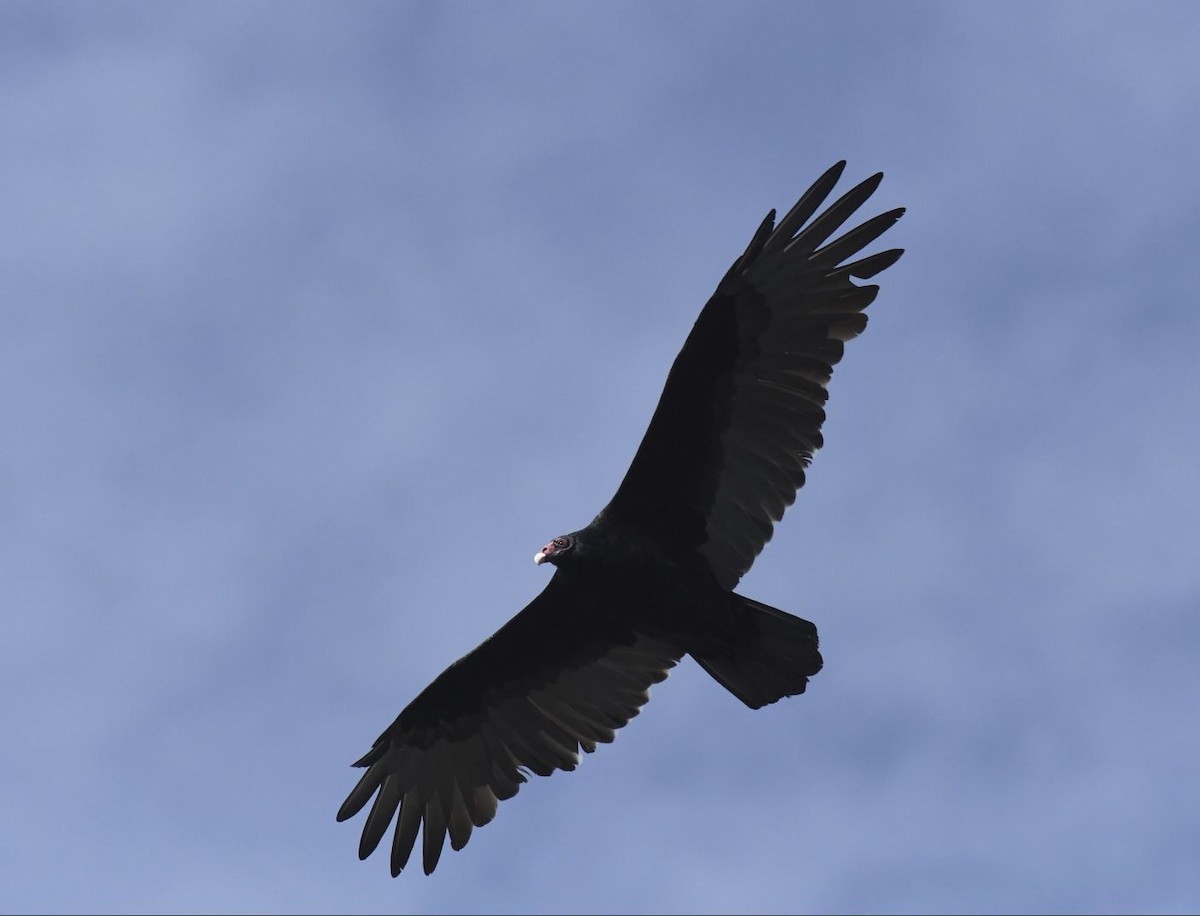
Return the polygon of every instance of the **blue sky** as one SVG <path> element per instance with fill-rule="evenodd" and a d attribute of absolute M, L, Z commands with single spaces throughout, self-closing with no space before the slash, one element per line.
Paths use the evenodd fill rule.
<path fill-rule="evenodd" d="M 15 4 L 0 5 L 0 405 L 7 434 L 0 455 L 2 909 L 12 912 L 1187 912 L 1200 905 L 1200 669 L 1200 372 L 1200 169 L 1200 8 L 1192 4 Z M 740 590 L 817 622 L 827 666 L 804 695 L 752 713 L 686 660 L 632 724 L 573 773 L 535 780 L 430 877 L 355 858 L 360 820 L 338 826 L 333 814 L 356 778 L 349 765 L 431 677 L 523 607 L 548 577 L 529 558 L 551 536 L 584 525 L 612 494 L 643 432 L 670 364 L 704 301 L 768 208 L 785 208 L 829 164 L 846 157 L 848 180 L 886 172 L 872 209 L 910 208 L 886 240 L 907 249 L 834 377 L 825 439 L 804 491 Z"/>

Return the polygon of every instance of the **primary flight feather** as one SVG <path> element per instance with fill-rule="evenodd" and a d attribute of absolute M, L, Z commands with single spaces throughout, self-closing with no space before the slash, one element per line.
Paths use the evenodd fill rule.
<path fill-rule="evenodd" d="M 394 877 L 406 866 L 420 833 L 423 871 L 435 870 L 447 836 L 456 851 L 494 817 L 499 802 L 516 794 L 528 771 L 545 776 L 575 767 L 584 753 L 610 741 L 649 699 L 649 690 L 686 654 L 752 709 L 801 692 L 822 666 L 814 624 L 733 592 L 805 481 L 805 469 L 822 441 L 821 430 L 832 367 L 842 358 L 844 342 L 861 333 L 879 287 L 851 282 L 870 279 L 900 258 L 899 248 L 857 257 L 905 212 L 890 210 L 831 240 L 880 184 L 881 173 L 864 180 L 816 216 L 844 170 L 840 161 L 817 180 L 776 226 L 772 210 L 705 306 L 676 359 L 644 438 L 615 496 L 586 528 L 552 539 L 534 558 L 557 567 L 545 590 L 490 638 L 446 669 L 409 704 L 355 765 L 366 770 L 337 813 L 341 822 L 371 803 L 359 845 L 360 859 L 369 856 L 391 827 L 391 871 Z"/>

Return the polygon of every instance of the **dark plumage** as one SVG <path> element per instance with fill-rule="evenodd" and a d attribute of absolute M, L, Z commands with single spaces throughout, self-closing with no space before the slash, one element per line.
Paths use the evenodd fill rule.
<path fill-rule="evenodd" d="M 498 802 L 514 796 L 528 771 L 541 775 L 574 768 L 581 756 L 613 738 L 649 698 L 649 688 L 689 654 L 712 676 L 752 709 L 801 692 L 822 666 L 814 624 L 732 592 L 805 481 L 805 469 L 821 444 L 827 385 L 846 341 L 863 331 L 878 286 L 857 286 L 851 279 L 869 279 L 899 259 L 897 248 L 850 261 L 902 216 L 902 208 L 876 216 L 831 242 L 826 242 L 877 188 L 882 174 L 866 179 L 814 218 L 845 168 L 842 161 L 827 171 L 777 225 L 771 211 L 706 304 L 675 362 L 638 452 L 613 499 L 587 527 L 549 542 L 534 558 L 558 567 L 542 593 L 484 643 L 445 670 L 408 705 L 356 765 L 367 769 L 337 814 L 339 822 L 353 816 L 373 798 L 358 852 L 368 857 L 395 820 L 391 852 L 392 875 L 405 868 L 423 823 L 422 859 L 426 874 L 436 867 L 447 834 L 456 850 L 495 815 Z"/>

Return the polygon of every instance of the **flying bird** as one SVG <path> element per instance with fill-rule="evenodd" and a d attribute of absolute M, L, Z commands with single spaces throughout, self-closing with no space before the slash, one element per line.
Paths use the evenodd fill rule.
<path fill-rule="evenodd" d="M 556 568 L 544 590 L 493 635 L 441 673 L 406 707 L 355 765 L 366 770 L 337 813 L 338 822 L 352 817 L 372 801 L 359 844 L 359 858 L 370 856 L 395 820 L 389 859 L 393 877 L 405 869 L 423 824 L 422 859 L 426 875 L 437 866 L 447 836 L 456 851 L 496 815 L 498 803 L 514 796 L 530 771 L 541 776 L 575 768 L 584 753 L 610 741 L 649 699 L 649 692 L 686 654 L 751 709 L 800 693 L 822 666 L 815 624 L 733 592 L 794 500 L 814 452 L 821 447 L 827 387 L 846 341 L 863 331 L 878 285 L 857 285 L 897 262 L 901 249 L 858 255 L 901 217 L 903 208 L 890 210 L 829 241 L 879 186 L 882 172 L 866 179 L 816 215 L 842 175 L 844 160 L 827 170 L 776 226 L 772 209 L 702 310 L 668 375 L 660 400 L 630 467 L 612 499 L 585 528 L 551 539 L 533 558 Z"/>

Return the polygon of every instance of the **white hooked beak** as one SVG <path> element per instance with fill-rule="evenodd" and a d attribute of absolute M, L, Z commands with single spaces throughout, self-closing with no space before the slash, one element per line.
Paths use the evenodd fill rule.
<path fill-rule="evenodd" d="M 540 565 L 548 560 L 547 559 L 545 552 L 540 550 L 534 555 L 534 561 L 536 565 Z"/>

